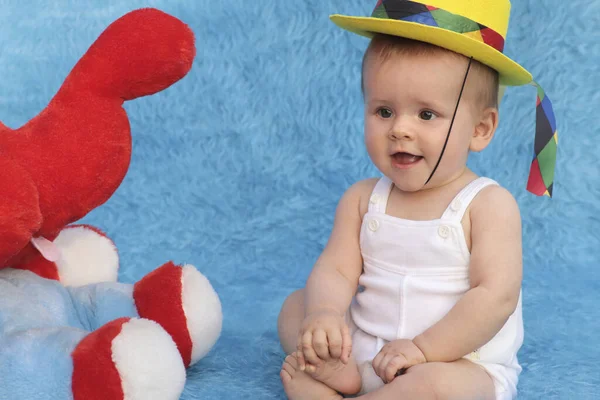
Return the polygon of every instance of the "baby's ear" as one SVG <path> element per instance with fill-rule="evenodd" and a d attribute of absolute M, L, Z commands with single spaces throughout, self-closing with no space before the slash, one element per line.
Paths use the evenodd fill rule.
<path fill-rule="evenodd" d="M 470 150 L 474 152 L 479 152 L 485 149 L 493 138 L 499 122 L 499 113 L 497 108 L 493 107 L 489 107 L 482 111 L 479 122 L 475 125 L 470 145 Z"/>

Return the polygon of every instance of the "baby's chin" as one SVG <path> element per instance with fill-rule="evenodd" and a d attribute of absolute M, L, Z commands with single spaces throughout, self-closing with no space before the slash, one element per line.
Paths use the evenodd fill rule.
<path fill-rule="evenodd" d="M 428 176 L 423 176 L 422 180 L 414 179 L 409 180 L 396 178 L 394 181 L 396 188 L 402 192 L 407 194 L 428 191 L 435 191 L 446 184 L 438 182 L 435 178 L 426 184 Z"/>
<path fill-rule="evenodd" d="M 415 193 L 424 189 L 425 184 L 425 180 L 422 182 L 410 181 L 395 179 L 397 180 L 393 180 L 395 185 L 397 189 L 404 193 Z"/>

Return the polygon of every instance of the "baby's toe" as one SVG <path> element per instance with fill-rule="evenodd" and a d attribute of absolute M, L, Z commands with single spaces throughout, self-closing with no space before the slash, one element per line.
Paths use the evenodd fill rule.
<path fill-rule="evenodd" d="M 283 363 L 281 370 L 279 373 L 279 375 L 284 383 L 286 383 L 292 380 L 292 374 L 294 373 L 294 369 L 287 363 Z"/>
<path fill-rule="evenodd" d="M 287 383 L 291 381 L 292 380 L 292 376 L 291 375 L 286 368 L 285 365 L 285 363 L 280 372 L 280 377 L 282 381 L 282 382 Z"/>
<path fill-rule="evenodd" d="M 289 364 L 292 368 L 297 369 L 298 369 L 298 365 L 297 356 L 295 352 L 286 357 L 285 359 L 285 363 Z"/>
<path fill-rule="evenodd" d="M 283 382 L 286 383 L 290 382 L 294 376 L 296 372 L 297 366 L 297 361 L 294 355 L 288 355 L 285 359 L 282 365 L 282 368 L 280 372 L 280 376 Z"/>

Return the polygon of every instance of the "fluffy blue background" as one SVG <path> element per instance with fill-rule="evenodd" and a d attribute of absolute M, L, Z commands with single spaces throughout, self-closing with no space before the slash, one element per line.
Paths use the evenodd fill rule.
<path fill-rule="evenodd" d="M 283 357 L 277 341 L 276 316 L 286 295 L 303 284 L 330 231 L 335 205 L 343 191 L 356 180 L 379 174 L 368 162 L 361 135 L 360 57 L 368 41 L 336 29 L 327 16 L 333 12 L 367 14 L 374 7 L 375 0 L 286 1 L 276 0 L 143 0 L 44 1 L 10 0 L 0 2 L 0 120 L 16 129 L 44 108 L 77 60 L 110 22 L 135 8 L 153 5 L 186 21 L 197 35 L 198 56 L 189 76 L 162 93 L 125 104 L 132 123 L 134 146 L 131 168 L 121 187 L 109 202 L 85 219 L 105 229 L 118 245 L 122 260 L 121 281 L 133 282 L 168 259 L 193 263 L 208 276 L 222 299 L 225 319 L 222 337 L 210 355 L 190 370 L 183 399 L 284 399 L 277 374 Z M 519 399 L 593 399 L 600 393 L 599 284 L 600 224 L 598 143 L 600 131 L 595 111 L 600 103 L 598 65 L 600 58 L 600 2 L 581 0 L 522 0 L 513 2 L 513 17 L 506 52 L 527 67 L 547 90 L 554 103 L 560 131 L 559 161 L 554 199 L 538 198 L 524 191 L 532 150 L 535 90 L 531 87 L 509 89 L 502 106 L 502 122 L 495 141 L 484 153 L 471 158 L 470 167 L 503 183 L 517 198 L 522 210 L 524 226 L 524 307 L 526 338 L 520 355 L 523 367 Z"/>

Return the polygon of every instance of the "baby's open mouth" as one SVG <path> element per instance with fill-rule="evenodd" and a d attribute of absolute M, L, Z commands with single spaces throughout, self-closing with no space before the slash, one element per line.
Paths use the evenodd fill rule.
<path fill-rule="evenodd" d="M 404 152 L 397 152 L 392 155 L 393 158 L 396 163 L 403 165 L 407 165 L 415 163 L 423 158 L 422 156 L 419 156 Z"/>

